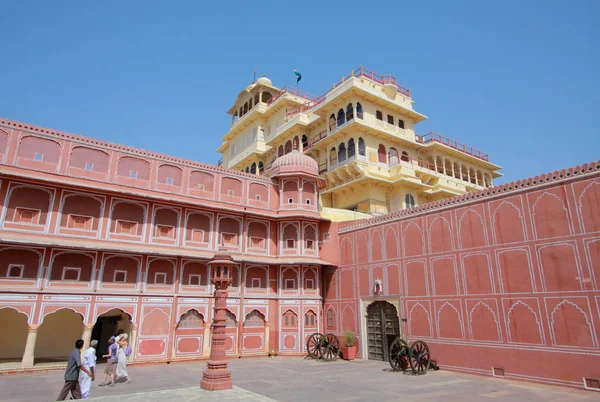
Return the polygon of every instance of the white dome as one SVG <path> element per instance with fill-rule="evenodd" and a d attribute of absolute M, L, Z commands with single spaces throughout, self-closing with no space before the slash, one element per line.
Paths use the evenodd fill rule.
<path fill-rule="evenodd" d="M 272 86 L 272 84 L 271 80 L 266 77 L 262 77 L 257 80 L 257 84 L 260 84 Z"/>

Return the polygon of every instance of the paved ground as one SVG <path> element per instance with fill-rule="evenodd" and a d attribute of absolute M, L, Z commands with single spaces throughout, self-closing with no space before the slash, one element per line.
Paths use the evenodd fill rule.
<path fill-rule="evenodd" d="M 198 400 L 307 402 L 326 401 L 396 401 L 403 399 L 426 401 L 442 400 L 446 402 L 457 401 L 491 400 L 500 401 L 560 401 L 571 402 L 600 400 L 600 393 L 512 381 L 443 371 L 432 372 L 418 377 L 390 371 L 388 363 L 359 360 L 351 362 L 340 361 L 327 363 L 300 358 L 280 358 L 263 358 L 231 360 L 230 364 L 235 388 L 224 393 L 207 393 L 198 388 L 206 362 L 131 367 L 129 371 L 133 382 L 129 384 L 121 383 L 112 388 L 96 386 L 102 379 L 97 379 L 92 389 L 92 400 L 105 401 L 194 401 Z M 61 389 L 63 382 L 63 372 L 51 372 L 26 375 L 0 376 L 0 400 L 15 402 L 53 401 Z"/>

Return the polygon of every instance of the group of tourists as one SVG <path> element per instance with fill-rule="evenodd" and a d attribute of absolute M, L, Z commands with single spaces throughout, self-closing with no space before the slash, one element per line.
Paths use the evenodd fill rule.
<path fill-rule="evenodd" d="M 57 399 L 59 401 L 65 400 L 70 392 L 72 396 L 71 399 L 89 399 L 92 383 L 95 379 L 96 371 L 96 349 L 98 344 L 98 340 L 91 340 L 89 348 L 83 353 L 83 360 L 81 357 L 81 350 L 84 344 L 83 340 L 80 339 L 75 342 L 75 347 L 69 357 L 65 374 L 65 383 Z M 107 358 L 107 363 L 104 371 L 105 377 L 103 382 L 98 386 L 114 386 L 115 382 L 123 381 L 130 384 L 131 380 L 127 371 L 127 359 L 131 353 L 131 347 L 128 342 L 128 335 L 120 331 L 109 338 L 109 344 L 108 353 L 101 357 Z"/>

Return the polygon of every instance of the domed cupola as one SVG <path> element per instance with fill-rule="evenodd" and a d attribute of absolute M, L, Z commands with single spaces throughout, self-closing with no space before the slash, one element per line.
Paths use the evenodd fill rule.
<path fill-rule="evenodd" d="M 297 175 L 315 177 L 319 177 L 319 168 L 317 162 L 312 158 L 294 149 L 293 151 L 276 159 L 273 163 L 270 173 L 271 177 Z"/>

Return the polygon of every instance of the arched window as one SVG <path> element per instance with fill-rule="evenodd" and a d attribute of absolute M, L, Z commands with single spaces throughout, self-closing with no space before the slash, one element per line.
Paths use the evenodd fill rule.
<path fill-rule="evenodd" d="M 249 101 L 249 110 L 252 109 L 253 105 L 253 101 L 252 97 Z"/>
<path fill-rule="evenodd" d="M 329 130 L 333 130 L 335 128 L 336 124 L 336 118 L 334 114 L 332 114 L 329 119 Z"/>
<path fill-rule="evenodd" d="M 343 109 L 340 109 L 338 112 L 337 119 L 337 123 L 338 127 L 343 125 L 344 123 L 345 125 L 345 113 Z"/>
<path fill-rule="evenodd" d="M 349 160 L 355 156 L 355 144 L 354 139 L 350 139 L 348 143 L 347 155 Z"/>
<path fill-rule="evenodd" d="M 248 109 L 248 103 L 247 101 L 244 105 L 244 114 L 247 113 Z"/>
<path fill-rule="evenodd" d="M 245 319 L 243 326 L 246 327 L 264 327 L 264 315 L 259 312 L 260 311 L 254 310 L 248 314 Z"/>
<path fill-rule="evenodd" d="M 337 164 L 337 156 L 336 149 L 334 148 L 332 148 L 330 152 L 330 166 L 333 166 Z"/>
<path fill-rule="evenodd" d="M 364 140 L 363 141 L 362 137 L 359 137 L 358 144 L 358 150 L 359 156 L 366 156 L 366 152 Z M 358 109 L 358 106 L 357 107 Z M 358 118 L 358 115 L 357 116 Z"/>
<path fill-rule="evenodd" d="M 340 163 L 346 160 L 346 148 L 344 143 L 342 143 L 339 145 L 338 152 L 338 160 Z"/>
<path fill-rule="evenodd" d="M 299 150 L 299 139 L 296 135 L 296 137 L 294 137 L 293 142 L 293 149 L 295 150 Z"/>
<path fill-rule="evenodd" d="M 301 139 L 303 148 L 303 150 L 307 148 L 308 148 L 309 143 L 308 141 L 308 137 L 305 135 L 303 135 Z"/>
<path fill-rule="evenodd" d="M 228 310 L 226 310 L 226 327 L 234 328 L 237 327 L 237 324 L 235 315 Z"/>
<path fill-rule="evenodd" d="M 363 119 L 363 112 L 362 105 L 359 103 L 357 103 L 356 108 L 356 112 L 357 118 L 362 119 Z"/>
<path fill-rule="evenodd" d="M 406 194 L 405 197 L 405 208 L 414 208 L 416 205 L 415 199 L 414 199 L 413 195 L 409 194 Z"/>
<path fill-rule="evenodd" d="M 385 146 L 382 144 L 380 144 L 378 148 L 378 162 L 380 163 L 387 164 L 387 158 Z"/>
<path fill-rule="evenodd" d="M 280 145 L 278 149 L 278 157 L 280 157 L 284 155 L 284 149 L 282 145 Z"/>
<path fill-rule="evenodd" d="M 288 140 L 285 145 L 285 154 L 287 154 L 291 152 L 292 150 L 292 142 Z"/>
<path fill-rule="evenodd" d="M 256 163 L 253 163 L 251 166 L 250 171 L 251 172 L 249 173 L 256 174 L 256 170 L 257 166 Z"/>
<path fill-rule="evenodd" d="M 349 121 L 353 119 L 354 115 L 353 105 L 351 104 L 352 103 L 348 104 L 346 112 L 346 120 Z"/>
<path fill-rule="evenodd" d="M 315 313 L 311 310 L 309 310 L 305 315 L 305 327 L 309 327 L 316 328 L 318 323 L 317 322 L 317 318 Z"/>
<path fill-rule="evenodd" d="M 403 150 L 401 158 L 402 161 L 409 162 L 409 157 L 407 152 Z"/>
<path fill-rule="evenodd" d="M 283 317 L 283 327 L 297 327 L 298 323 L 297 320 L 297 316 L 293 311 L 289 310 L 284 313 Z"/>
<path fill-rule="evenodd" d="M 263 92 L 262 99 L 263 102 L 266 103 L 270 103 L 268 102 L 272 99 L 272 95 L 268 92 Z"/>
<path fill-rule="evenodd" d="M 202 315 L 195 310 L 190 310 L 184 314 L 181 318 L 176 328 L 204 328 L 204 321 Z"/>
<path fill-rule="evenodd" d="M 390 165 L 394 166 L 398 164 L 399 162 L 399 156 L 398 152 L 395 148 L 391 147 L 389 151 L 389 161 Z"/>
<path fill-rule="evenodd" d="M 246 173 L 249 173 L 249 167 L 246 167 L 245 170 Z"/>
<path fill-rule="evenodd" d="M 237 121 L 239 117 L 238 116 L 238 112 L 236 111 L 234 115 L 234 122 L 235 122 Z"/>
<path fill-rule="evenodd" d="M 262 161 L 258 163 L 259 174 L 262 174 L 264 171 L 264 165 Z"/>
<path fill-rule="evenodd" d="M 242 117 L 243 115 L 243 108 L 241 105 L 239 111 L 239 116 Z"/>

